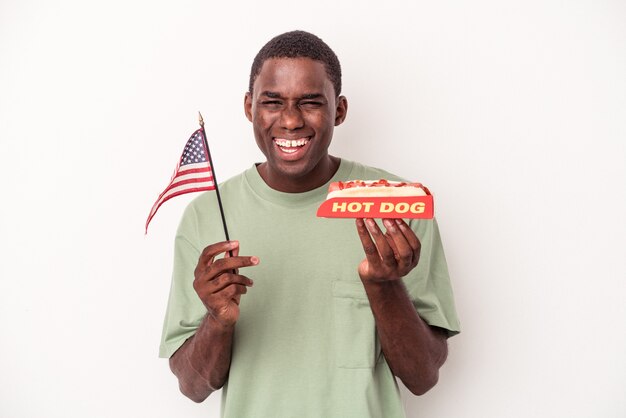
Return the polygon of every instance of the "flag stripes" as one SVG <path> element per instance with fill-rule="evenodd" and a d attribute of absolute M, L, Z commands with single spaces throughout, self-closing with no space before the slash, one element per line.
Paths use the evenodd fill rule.
<path fill-rule="evenodd" d="M 172 198 L 187 193 L 212 190 L 216 189 L 208 152 L 205 146 L 205 139 L 202 130 L 200 129 L 193 133 L 187 142 L 170 182 L 166 188 L 160 195 L 150 211 L 145 227 L 146 234 L 150 222 L 162 204 Z"/>

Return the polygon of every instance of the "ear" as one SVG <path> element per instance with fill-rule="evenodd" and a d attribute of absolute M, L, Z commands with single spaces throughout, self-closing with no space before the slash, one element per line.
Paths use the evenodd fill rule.
<path fill-rule="evenodd" d="M 338 126 L 343 123 L 347 115 L 348 105 L 348 104 L 347 100 L 345 96 L 339 96 L 337 99 L 336 111 L 335 120 L 335 126 Z"/>
<path fill-rule="evenodd" d="M 244 102 L 244 112 L 247 118 L 251 123 L 252 121 L 252 95 L 250 92 L 246 92 L 248 93 L 245 93 Z"/>

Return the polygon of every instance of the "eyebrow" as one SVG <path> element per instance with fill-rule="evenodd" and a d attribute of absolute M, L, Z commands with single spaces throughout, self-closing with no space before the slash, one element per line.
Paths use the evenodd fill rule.
<path fill-rule="evenodd" d="M 270 91 L 265 91 L 261 93 L 261 96 L 265 96 L 271 98 L 280 98 L 281 96 L 279 93 Z"/>
<path fill-rule="evenodd" d="M 300 97 L 300 99 L 304 99 L 305 100 L 310 99 L 314 99 L 323 98 L 323 95 L 319 93 L 309 93 L 311 94 L 306 94 Z"/>
<path fill-rule="evenodd" d="M 324 97 L 323 94 L 319 93 L 308 93 L 299 97 L 300 100 L 306 100 L 322 98 Z M 269 91 L 265 91 L 261 93 L 261 95 L 270 98 L 282 98 L 281 94 L 277 92 Z"/>

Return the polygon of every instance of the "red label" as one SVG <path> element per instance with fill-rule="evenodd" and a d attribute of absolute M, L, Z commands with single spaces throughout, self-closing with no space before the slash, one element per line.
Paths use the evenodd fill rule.
<path fill-rule="evenodd" d="M 338 218 L 407 218 L 432 219 L 434 215 L 433 199 L 431 194 L 426 196 L 394 197 L 368 197 L 334 198 L 328 199 L 321 204 L 317 212 L 317 217 Z"/>

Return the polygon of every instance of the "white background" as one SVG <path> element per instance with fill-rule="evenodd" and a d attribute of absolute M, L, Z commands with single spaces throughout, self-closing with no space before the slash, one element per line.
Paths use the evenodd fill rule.
<path fill-rule="evenodd" d="M 350 104 L 347 122 L 335 131 L 333 154 L 384 168 L 428 185 L 433 190 L 464 332 L 450 341 L 450 354 L 437 387 L 421 398 L 405 395 L 408 417 L 626 417 L 626 263 L 625 259 L 626 121 L 626 4 L 622 1 L 413 1 L 409 2 L 263 1 L 246 3 L 170 2 L 0 0 L 0 331 L 0 417 L 219 417 L 219 395 L 198 406 L 180 395 L 166 362 L 156 357 L 169 286 L 173 233 L 189 195 L 164 204 L 145 238 L 142 229 L 151 205 L 167 183 L 185 142 L 196 126 L 196 111 L 204 112 L 219 181 L 224 180 L 262 159 L 242 110 L 251 60 L 270 37 L 291 29 L 311 30 L 328 42 L 342 60 L 345 92 Z"/>

